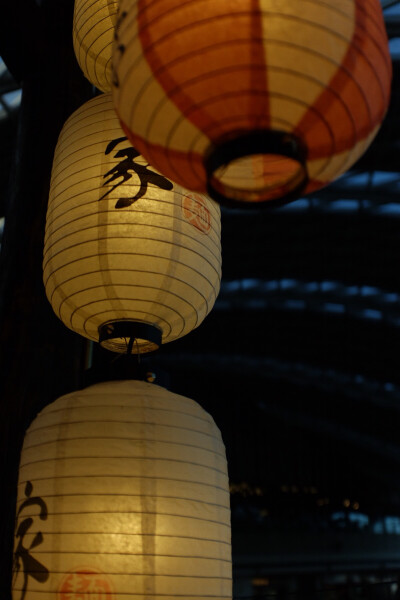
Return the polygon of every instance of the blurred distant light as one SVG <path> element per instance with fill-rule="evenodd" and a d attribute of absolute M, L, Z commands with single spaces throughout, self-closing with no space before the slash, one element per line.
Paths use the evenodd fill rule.
<path fill-rule="evenodd" d="M 2 95 L 2 98 L 6 105 L 12 110 L 14 110 L 18 108 L 21 102 L 22 95 L 22 91 L 23 90 L 19 89 Z"/>
<path fill-rule="evenodd" d="M 400 58 L 400 37 L 395 37 L 397 38 L 391 38 L 389 41 L 389 50 L 392 57 L 397 59 Z"/>
<path fill-rule="evenodd" d="M 304 300 L 290 299 L 286 300 L 281 304 L 287 309 L 292 310 L 304 310 L 306 306 L 306 304 Z"/>
<path fill-rule="evenodd" d="M 303 211 L 309 209 L 310 205 L 310 201 L 307 199 L 304 198 L 297 200 L 277 209 L 277 212 L 290 212 Z"/>
<path fill-rule="evenodd" d="M 6 218 L 2 217 L 0 219 L 0 249 L 1 247 L 1 242 L 3 234 L 4 229 L 5 219 Z"/>
<path fill-rule="evenodd" d="M 271 280 L 273 281 L 264 281 L 262 285 L 263 289 L 270 291 L 273 291 L 277 290 L 279 286 L 279 282 L 275 280 Z"/>
<path fill-rule="evenodd" d="M 381 311 L 377 310 L 369 309 L 365 309 L 361 311 L 363 318 L 371 320 L 381 320 L 383 315 Z"/>
<path fill-rule="evenodd" d="M 399 302 L 400 298 L 400 295 L 396 293 L 383 293 L 382 296 L 385 302 L 390 303 L 395 303 Z"/>
<path fill-rule="evenodd" d="M 349 188 L 352 187 L 359 187 L 368 185 L 370 174 L 366 171 L 360 173 L 356 172 L 349 171 L 337 180 L 337 184 L 341 186 Z"/>
<path fill-rule="evenodd" d="M 0 56 L 0 78 L 7 70 L 7 68 L 2 58 Z"/>
<path fill-rule="evenodd" d="M 270 582 L 268 578 L 262 577 L 264 578 L 259 577 L 252 579 L 252 585 L 255 587 L 263 587 L 268 586 Z"/>
<path fill-rule="evenodd" d="M 323 306 L 323 310 L 326 312 L 330 313 L 341 314 L 345 313 L 345 307 L 343 304 L 331 303 L 324 303 Z"/>
<path fill-rule="evenodd" d="M 383 524 L 381 520 L 378 521 L 373 524 L 373 533 L 376 534 L 381 534 L 384 532 L 384 528 Z"/>
<path fill-rule="evenodd" d="M 348 314 L 354 318 L 376 321 L 384 320 L 392 326 L 400 328 L 400 294 L 396 292 L 389 292 L 373 286 L 347 286 L 341 282 L 335 281 L 305 281 L 286 278 L 279 280 L 268 280 L 252 278 L 222 281 L 220 294 L 216 304 L 216 310 L 223 310 L 231 307 L 232 303 L 238 308 L 247 308 L 257 310 L 266 309 L 268 306 L 291 311 L 308 310 L 339 315 Z"/>
<path fill-rule="evenodd" d="M 396 516 L 387 516 L 383 518 L 384 529 L 385 533 L 392 534 L 400 534 L 400 518 Z"/>
<path fill-rule="evenodd" d="M 383 10 L 384 17 L 388 15 L 400 15 L 400 0 L 381 0 L 381 3 Z"/>
<path fill-rule="evenodd" d="M 225 290 L 230 292 L 234 291 L 238 291 L 241 287 L 242 283 L 242 280 L 235 280 L 231 281 L 224 281 L 224 286 Z"/>
<path fill-rule="evenodd" d="M 358 210 L 360 206 L 359 201 L 355 199 L 341 199 L 337 200 L 332 200 L 325 205 L 325 210 L 333 212 L 354 212 Z"/>
<path fill-rule="evenodd" d="M 296 286 L 299 282 L 297 280 L 293 279 L 281 279 L 279 283 L 279 287 L 282 289 L 288 289 L 296 287 Z"/>
<path fill-rule="evenodd" d="M 383 205 L 375 206 L 373 209 L 373 213 L 377 215 L 379 215 L 400 216 L 400 204 L 392 202 Z"/>
<path fill-rule="evenodd" d="M 320 287 L 321 291 L 325 292 L 329 292 L 334 290 L 337 288 L 338 284 L 337 282 L 333 281 L 321 281 L 320 283 Z"/>
<path fill-rule="evenodd" d="M 345 514 L 343 511 L 340 511 L 332 513 L 331 518 L 333 521 L 338 520 L 344 519 L 345 518 Z"/>
<path fill-rule="evenodd" d="M 302 288 L 305 292 L 310 293 L 317 292 L 319 289 L 319 283 L 317 282 L 304 282 L 306 283 L 302 283 Z"/>
<path fill-rule="evenodd" d="M 362 285 L 360 289 L 362 297 L 363 296 L 376 295 L 380 293 L 380 291 L 379 289 L 375 287 L 369 286 L 364 285 L 363 287 Z"/>
<path fill-rule="evenodd" d="M 384 387 L 385 391 L 389 392 L 393 392 L 395 390 L 395 386 L 394 384 L 390 382 L 386 382 L 384 385 Z"/>
<path fill-rule="evenodd" d="M 397 171 L 393 172 L 387 171 L 374 171 L 372 174 L 374 184 L 383 185 L 390 184 L 388 183 L 396 182 L 399 178 L 399 174 Z"/>
<path fill-rule="evenodd" d="M 241 285 L 242 289 L 251 289 L 255 288 L 259 286 L 259 280 L 257 279 L 246 278 L 241 280 Z"/>

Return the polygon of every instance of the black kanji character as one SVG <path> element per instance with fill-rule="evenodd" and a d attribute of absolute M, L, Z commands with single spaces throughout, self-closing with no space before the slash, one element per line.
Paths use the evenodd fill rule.
<path fill-rule="evenodd" d="M 101 200 L 122 184 L 132 178 L 132 172 L 136 173 L 140 180 L 140 187 L 137 193 L 132 198 L 119 198 L 114 208 L 124 208 L 129 206 L 142 197 L 147 192 L 148 184 L 151 183 L 165 190 L 173 190 L 173 183 L 166 178 L 148 168 L 149 165 L 143 165 L 134 161 L 141 154 L 134 148 L 130 146 L 120 150 L 115 154 L 115 158 L 119 158 L 124 159 L 106 173 L 103 177 L 109 179 L 104 182 L 103 186 L 108 184 L 120 178 L 120 180 L 99 199 Z M 125 137 L 120 137 L 110 142 L 107 146 L 105 153 L 107 155 L 120 143 L 128 139 Z"/>
<path fill-rule="evenodd" d="M 24 575 L 24 580 L 20 600 L 24 600 L 27 591 L 28 577 L 30 576 L 40 583 L 46 582 L 49 576 L 49 570 L 32 556 L 29 552 L 43 542 L 43 536 L 41 532 L 37 532 L 28 548 L 24 547 L 24 538 L 34 521 L 30 516 L 21 521 L 17 529 L 16 536 L 18 543 L 14 555 L 14 579 L 17 577 L 22 567 Z M 30 506 L 38 506 L 40 510 L 39 517 L 42 520 L 46 520 L 48 516 L 47 506 L 41 497 L 31 497 L 33 489 L 32 483 L 28 481 L 25 488 L 25 495 L 27 498 L 21 505 L 17 514 L 17 519 L 24 509 Z"/>

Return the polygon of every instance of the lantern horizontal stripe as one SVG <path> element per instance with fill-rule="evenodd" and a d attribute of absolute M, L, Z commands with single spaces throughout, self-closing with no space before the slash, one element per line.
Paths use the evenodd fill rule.
<path fill-rule="evenodd" d="M 161 330 L 163 343 L 181 337 L 199 325 L 211 309 L 219 290 L 221 274 L 220 211 L 217 205 L 205 196 L 194 194 L 172 183 L 154 171 L 129 143 L 120 128 L 109 94 L 104 94 L 88 102 L 71 116 L 61 132 L 54 159 L 47 217 L 43 267 L 46 292 L 55 312 L 67 326 L 90 339 L 98 341 L 100 328 L 111 322 L 136 322 L 148 324 Z M 126 340 L 118 338 L 104 343 L 107 348 L 122 352 L 127 350 Z M 140 338 L 132 350 L 143 352 L 155 349 L 151 341 Z"/>
<path fill-rule="evenodd" d="M 234 3 L 192 0 L 182 3 L 175 0 L 121 0 L 113 59 L 116 78 L 113 88 L 114 102 L 124 130 L 131 141 L 160 172 L 190 189 L 214 192 L 219 201 L 232 194 L 244 202 L 265 202 L 296 192 L 308 193 L 326 184 L 353 164 L 373 139 L 387 110 L 390 92 L 391 64 L 381 7 L 378 0 L 306 0 L 300 4 L 295 0 L 241 0 Z M 274 156 L 277 134 L 283 141 Z M 237 143 L 236 155 L 230 155 L 235 139 Z M 211 156 L 221 162 L 221 168 L 213 163 Z M 272 142 L 267 132 L 276 133 Z M 254 185 L 254 168 L 259 174 Z M 271 156 L 278 170 L 271 167 Z M 256 134 L 256 141 L 247 139 Z M 298 171 L 293 172 L 295 159 Z"/>
<path fill-rule="evenodd" d="M 112 76 L 111 67 L 112 45 L 114 37 L 114 31 L 117 18 L 118 2 L 114 0 L 75 0 L 73 24 L 73 42 L 76 58 L 84 74 L 94 86 L 105 92 L 111 91 L 111 82 Z"/>
<path fill-rule="evenodd" d="M 68 593 L 82 594 L 87 589 L 101 591 L 108 600 L 123 598 L 163 599 L 184 596 L 189 599 L 216 598 L 231 598 L 231 561 L 229 495 L 226 461 L 221 435 L 211 417 L 193 401 L 142 381 L 121 381 L 94 385 L 82 391 L 66 395 L 45 408 L 32 423 L 26 434 L 22 452 L 19 478 L 13 594 L 26 592 L 25 600 L 41 598 L 58 600 Z M 26 580 L 21 569 L 23 558 L 21 543 L 24 548 L 30 546 Z"/>

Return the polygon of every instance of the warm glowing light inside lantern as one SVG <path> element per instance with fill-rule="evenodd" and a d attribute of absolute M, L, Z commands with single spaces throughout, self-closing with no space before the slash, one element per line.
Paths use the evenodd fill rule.
<path fill-rule="evenodd" d="M 62 397 L 43 409 L 30 426 L 26 434 L 20 464 L 14 563 L 13 598 L 20 600 L 168 600 L 231 599 L 231 540 L 228 478 L 225 451 L 221 435 L 212 418 L 194 401 L 143 381 L 116 381 L 100 383 Z"/>
<path fill-rule="evenodd" d="M 266 155 L 255 154 L 236 159 L 216 169 L 210 181 L 212 187 L 220 193 L 242 202 L 261 202 L 278 198 L 298 188 L 304 179 L 304 168 L 298 160 L 274 154 Z"/>
<path fill-rule="evenodd" d="M 138 152 L 125 137 L 113 108 L 110 94 L 103 94 L 91 100 L 75 111 L 64 125 L 55 151 L 46 224 L 43 270 L 46 293 L 56 314 L 67 327 L 115 352 L 149 352 L 168 342 L 187 334 L 201 323 L 213 306 L 218 291 L 221 274 L 220 208 L 205 195 L 195 194 L 163 177 Z"/>
<path fill-rule="evenodd" d="M 307 151 L 301 141 L 295 135 L 282 131 L 254 131 L 249 134 L 242 134 L 226 138 L 219 143 L 210 147 L 205 163 L 208 181 L 208 192 L 222 203 L 228 197 L 243 204 L 256 204 L 266 201 L 280 201 L 301 194 L 308 180 L 308 174 L 306 166 Z"/>

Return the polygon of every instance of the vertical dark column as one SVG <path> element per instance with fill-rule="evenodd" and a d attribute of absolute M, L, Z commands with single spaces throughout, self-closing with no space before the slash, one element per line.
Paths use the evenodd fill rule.
<path fill-rule="evenodd" d="M 0 597 L 4 600 L 11 598 L 11 575 L 16 493 L 19 457 L 25 429 L 38 411 L 57 397 L 79 387 L 83 360 L 84 341 L 65 327 L 54 314 L 46 298 L 42 280 L 42 263 L 43 241 L 49 183 L 54 149 L 60 130 L 68 115 L 92 95 L 92 88 L 80 73 L 72 50 L 72 26 L 73 0 L 47 0 L 40 2 L 14 0 L 2 15 L 3 23 L 16 34 L 8 36 L 4 57 L 9 53 L 15 61 L 17 77 L 21 76 L 23 92 L 14 169 L 11 176 L 0 262 L 0 492 L 1 501 L 0 522 Z"/>

